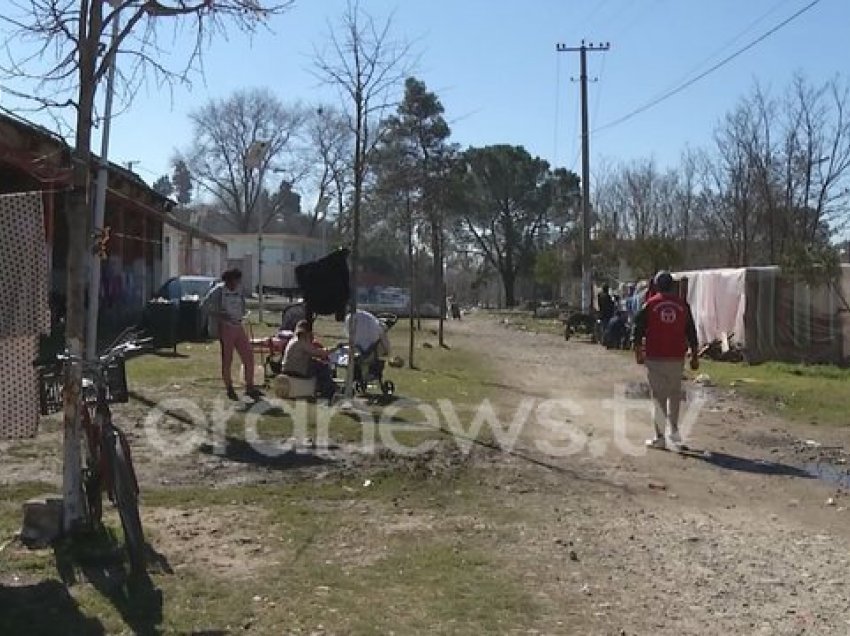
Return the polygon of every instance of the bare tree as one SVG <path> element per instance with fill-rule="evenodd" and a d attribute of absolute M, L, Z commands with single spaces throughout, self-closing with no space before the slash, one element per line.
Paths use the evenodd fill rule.
<path fill-rule="evenodd" d="M 293 185 L 302 175 L 304 169 L 295 162 L 298 137 L 302 132 L 307 112 L 299 105 L 285 106 L 269 91 L 264 89 L 239 90 L 226 99 L 212 101 L 190 115 L 194 130 L 193 143 L 185 158 L 195 182 L 209 192 L 220 205 L 224 215 L 238 232 L 255 232 L 261 224 L 264 229 L 277 212 L 273 206 L 260 206 L 262 184 L 268 184 L 269 175 L 284 174 L 286 181 Z M 257 166 L 249 165 L 249 151 L 259 143 L 265 143 L 265 151 L 259 158 Z"/>
<path fill-rule="evenodd" d="M 775 99 L 757 85 L 750 96 L 745 97 L 717 128 L 714 165 L 706 172 L 713 177 L 706 186 L 713 203 L 706 210 L 705 221 L 728 243 L 730 261 L 736 264 L 775 263 L 802 246 L 828 243 L 830 236 L 845 226 L 850 195 L 850 121 L 847 83 L 832 80 L 819 87 L 813 86 L 802 76 L 796 76 L 780 101 Z"/>
<path fill-rule="evenodd" d="M 350 180 L 353 138 L 348 122 L 344 114 L 332 106 L 321 106 L 308 116 L 307 125 L 307 136 L 308 142 L 305 159 L 309 167 L 307 172 L 312 191 L 315 192 L 315 203 L 312 207 L 311 222 L 311 234 L 319 224 L 327 222 L 329 208 L 333 202 L 336 208 L 336 216 L 340 217 L 344 212 L 344 203 Z"/>
<path fill-rule="evenodd" d="M 686 148 L 682 153 L 679 171 L 674 194 L 674 205 L 676 212 L 676 225 L 675 234 L 681 241 L 681 250 L 682 262 L 687 265 L 690 261 L 690 243 L 693 231 L 693 218 L 697 205 L 697 172 L 699 163 L 698 154 L 690 148 Z"/>
<path fill-rule="evenodd" d="M 789 208 L 797 211 L 793 219 L 801 241 L 814 243 L 825 226 L 833 232 L 846 226 L 850 190 L 847 186 L 850 178 L 850 86 L 845 82 L 834 79 L 819 87 L 812 86 L 804 77 L 798 75 L 794 79 L 787 98 L 787 111 L 791 121 L 786 127 L 786 155 L 787 173 L 796 175 L 797 193 Z"/>
<path fill-rule="evenodd" d="M 92 159 L 91 145 L 97 90 L 118 54 L 132 62 L 117 73 L 118 94 L 129 100 L 138 84 L 150 71 L 158 82 L 169 84 L 188 80 L 188 73 L 199 60 L 203 44 L 229 24 L 251 31 L 264 24 L 268 17 L 286 10 L 292 2 L 262 3 L 258 0 L 227 0 L 188 2 L 184 0 L 114 0 L 113 5 L 101 0 L 30 0 L 13 5 L 20 15 L 3 12 L 0 21 L 10 28 L 4 47 L 8 58 L 0 69 L 0 76 L 6 84 L 15 83 L 14 94 L 38 108 L 72 107 L 75 111 L 74 144 L 72 152 L 72 188 L 67 201 L 69 221 L 67 278 L 66 341 L 71 354 L 80 356 L 84 350 L 86 265 L 89 259 Z M 64 394 L 65 431 L 64 500 L 64 524 L 67 531 L 76 526 L 85 518 L 80 477 L 80 448 L 79 401 L 83 374 L 79 365 L 73 365 Z M 174 71 L 159 62 L 157 35 L 159 28 L 169 17 L 194 34 L 195 45 L 184 68 Z M 126 21 L 110 37 L 119 16 Z M 20 42 L 31 44 L 25 51 Z"/>
<path fill-rule="evenodd" d="M 350 310 L 352 315 L 356 314 L 360 240 L 360 218 L 365 178 L 374 151 L 382 136 L 381 123 L 386 115 L 399 101 L 398 89 L 407 72 L 406 66 L 410 52 L 409 44 L 391 39 L 392 18 L 378 24 L 370 15 L 363 12 L 357 2 L 350 2 L 342 18 L 337 31 L 331 30 L 328 49 L 315 51 L 315 73 L 320 80 L 338 89 L 354 140 L 352 169 L 351 248 L 351 295 Z M 346 380 L 346 396 L 352 396 L 353 365 L 349 365 Z M 354 328 L 349 333 L 349 345 L 353 351 Z"/>

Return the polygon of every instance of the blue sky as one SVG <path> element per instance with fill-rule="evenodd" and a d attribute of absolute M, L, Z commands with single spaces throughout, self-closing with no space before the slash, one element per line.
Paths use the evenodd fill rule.
<path fill-rule="evenodd" d="M 682 82 L 752 40 L 805 5 L 811 0 L 498 0 L 361 0 L 361 7 L 378 19 L 393 14 L 394 35 L 412 41 L 419 60 L 413 72 L 441 97 L 455 140 L 463 146 L 501 143 L 520 144 L 553 164 L 579 170 L 578 111 L 578 54 L 555 52 L 556 43 L 611 42 L 610 52 L 589 54 L 589 74 L 599 80 L 590 87 L 591 127 L 603 126 Z M 330 25 L 344 12 L 345 0 L 298 0 L 294 9 L 274 19 L 269 30 L 249 38 L 232 30 L 228 40 L 218 39 L 205 51 L 205 78 L 197 77 L 191 91 L 179 86 L 172 96 L 154 87 L 142 88 L 131 105 L 113 124 L 110 157 L 115 162 L 137 161 L 135 169 L 148 182 L 167 172 L 174 149 L 187 147 L 192 136 L 187 114 L 213 98 L 222 98 L 239 88 L 267 86 L 284 101 L 316 102 L 335 98 L 310 73 L 312 50 L 325 41 Z M 680 94 L 619 125 L 592 136 L 592 162 L 654 156 L 661 165 L 675 164 L 682 148 L 710 144 L 713 126 L 756 81 L 779 92 L 799 70 L 818 83 L 838 73 L 850 75 L 850 0 L 821 0 L 816 6 L 765 41 Z M 173 57 L 178 59 L 181 47 L 178 36 Z"/>

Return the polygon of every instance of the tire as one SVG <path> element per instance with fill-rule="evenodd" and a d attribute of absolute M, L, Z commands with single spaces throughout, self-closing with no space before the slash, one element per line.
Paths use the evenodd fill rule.
<path fill-rule="evenodd" d="M 86 441 L 86 464 L 82 482 L 84 486 L 85 495 L 88 508 L 89 523 L 93 529 L 98 530 L 102 524 L 103 494 L 103 468 L 104 464 L 101 452 L 100 441 L 102 437 L 101 429 L 103 420 L 100 414 L 95 413 L 95 418 L 93 423 L 88 407 L 83 406 L 81 412 L 81 418 Z"/>
<path fill-rule="evenodd" d="M 138 490 L 131 466 L 129 453 L 120 434 L 116 433 L 112 435 L 111 451 L 112 483 L 114 499 L 119 512 L 125 539 L 125 545 L 129 557 L 131 573 L 139 575 L 145 572 L 145 557 L 146 545 L 138 508 Z"/>

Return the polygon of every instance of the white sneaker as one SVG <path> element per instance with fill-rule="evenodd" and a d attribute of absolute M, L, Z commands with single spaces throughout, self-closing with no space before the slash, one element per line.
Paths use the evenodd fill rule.
<path fill-rule="evenodd" d="M 659 436 L 654 438 L 646 440 L 646 446 L 651 448 L 658 449 L 662 449 L 660 450 L 666 449 L 666 440 L 662 437 Z"/>
<path fill-rule="evenodd" d="M 671 431 L 667 437 L 667 440 L 671 443 L 677 446 L 682 446 L 682 441 L 681 436 L 678 430 L 676 429 Z"/>

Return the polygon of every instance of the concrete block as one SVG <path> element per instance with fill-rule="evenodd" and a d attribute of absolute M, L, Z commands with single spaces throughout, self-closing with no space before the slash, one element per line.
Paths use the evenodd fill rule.
<path fill-rule="evenodd" d="M 55 495 L 47 495 L 42 497 L 30 499 L 23 504 L 23 523 L 21 533 L 21 539 L 23 543 L 31 547 L 47 547 L 62 535 L 63 498 Z"/>
<path fill-rule="evenodd" d="M 282 374 L 275 377 L 273 381 L 273 390 L 276 397 L 284 399 L 294 399 L 299 398 L 314 397 L 316 392 L 316 382 L 315 378 L 302 378 L 287 376 Z"/>

